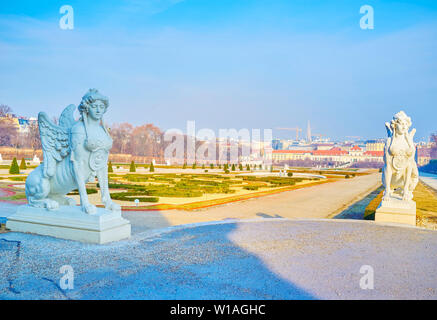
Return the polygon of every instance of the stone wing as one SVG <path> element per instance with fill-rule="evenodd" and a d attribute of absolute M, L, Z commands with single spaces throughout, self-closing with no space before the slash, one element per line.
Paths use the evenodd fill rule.
<path fill-rule="evenodd" d="M 56 173 L 56 164 L 64 158 L 70 153 L 69 138 L 68 128 L 54 124 L 44 112 L 40 112 L 38 115 L 38 122 L 43 153 L 44 160 L 43 161 L 43 173 L 46 178 L 51 177 Z"/>
<path fill-rule="evenodd" d="M 59 126 L 67 128 L 71 128 L 76 122 L 73 115 L 75 110 L 76 110 L 76 106 L 73 104 L 71 104 L 65 108 L 61 115 L 59 119 Z"/>
<path fill-rule="evenodd" d="M 390 123 L 386 122 L 385 125 L 388 137 L 391 138 L 393 134 L 393 132 L 391 128 Z"/>

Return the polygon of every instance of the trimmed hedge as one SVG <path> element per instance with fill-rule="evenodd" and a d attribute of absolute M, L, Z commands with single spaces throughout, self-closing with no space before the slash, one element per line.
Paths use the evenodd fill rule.
<path fill-rule="evenodd" d="M 20 172 L 20 170 L 18 164 L 17 159 L 14 157 L 10 167 L 9 170 L 9 174 L 19 174 Z"/>
<path fill-rule="evenodd" d="M 249 186 L 244 186 L 243 189 L 248 190 L 258 190 L 259 188 L 259 186 L 247 185 Z"/>
<path fill-rule="evenodd" d="M 136 198 L 137 199 L 141 202 L 157 202 L 159 201 L 159 197 L 144 197 L 144 194 L 141 192 L 119 192 L 117 193 L 111 193 L 111 198 L 115 200 L 124 201 L 129 201 L 134 202 Z"/>
<path fill-rule="evenodd" d="M 20 164 L 19 168 L 23 170 L 27 169 L 26 163 L 24 159 L 25 158 L 22 158 Z"/>
<path fill-rule="evenodd" d="M 96 188 L 86 188 L 87 194 L 94 194 L 98 192 Z M 72 191 L 67 195 L 79 195 L 79 193 L 77 189 Z"/>

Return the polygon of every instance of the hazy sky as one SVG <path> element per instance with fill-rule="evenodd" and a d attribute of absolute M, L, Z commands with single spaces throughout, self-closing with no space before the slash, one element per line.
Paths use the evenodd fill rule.
<path fill-rule="evenodd" d="M 422 138 L 437 130 L 437 1 L 307 0 L 178 0 L 32 1 L 0 1 L 0 103 L 11 105 L 17 115 L 34 116 L 40 111 L 59 116 L 63 108 L 71 103 L 78 104 L 86 89 L 95 87 L 110 98 L 110 108 L 106 118 L 108 122 L 153 123 L 163 129 L 178 128 L 185 130 L 186 120 L 196 120 L 196 128 L 246 128 L 305 127 L 310 119 L 313 133 L 324 134 L 336 138 L 355 136 L 374 138 L 385 136 L 384 122 L 390 120 L 394 113 L 402 109 L 410 115 L 417 130 L 416 138 Z M 60 7 L 66 3 L 74 8 L 74 30 L 63 30 L 59 27 Z M 373 6 L 375 15 L 374 30 L 361 30 L 360 25 L 360 7 L 366 4 Z M 292 131 L 274 131 L 274 136 L 283 138 L 295 136 Z"/>

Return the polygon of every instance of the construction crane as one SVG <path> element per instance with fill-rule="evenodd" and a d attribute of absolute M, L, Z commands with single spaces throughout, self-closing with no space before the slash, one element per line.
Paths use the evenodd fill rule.
<path fill-rule="evenodd" d="M 296 141 L 300 140 L 299 139 L 299 132 L 303 131 L 302 130 L 301 128 L 297 127 L 293 128 L 274 128 L 278 130 L 283 130 L 296 131 Z"/>

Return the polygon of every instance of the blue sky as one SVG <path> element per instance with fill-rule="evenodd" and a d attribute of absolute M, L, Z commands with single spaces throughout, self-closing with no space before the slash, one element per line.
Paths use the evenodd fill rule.
<path fill-rule="evenodd" d="M 402 108 L 411 116 L 419 138 L 427 137 L 437 129 L 437 1 L 297 0 L 188 0 L 24 1 L 0 1 L 0 103 L 10 105 L 18 115 L 35 116 L 41 110 L 57 116 L 70 103 L 77 104 L 88 88 L 95 87 L 110 98 L 111 106 L 107 116 L 107 122 L 153 123 L 162 128 L 185 128 L 185 120 L 196 120 L 196 128 L 247 128 L 304 127 L 310 119 L 313 132 L 339 138 L 347 136 L 385 137 L 384 123 Z M 74 30 L 60 30 L 59 25 L 59 8 L 66 3 L 74 8 Z M 375 15 L 375 30 L 360 30 L 360 7 L 366 4 L 373 6 Z M 274 131 L 274 135 L 283 138 L 295 135 L 286 131 Z"/>

